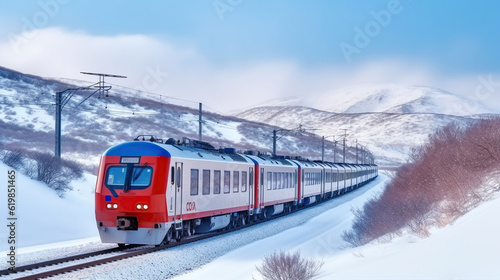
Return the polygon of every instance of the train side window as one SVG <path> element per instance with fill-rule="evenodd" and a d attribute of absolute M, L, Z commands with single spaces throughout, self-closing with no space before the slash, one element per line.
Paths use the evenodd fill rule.
<path fill-rule="evenodd" d="M 275 190 L 277 189 L 277 181 L 278 181 L 277 177 L 277 173 L 275 172 L 273 172 L 273 180 L 272 178 L 273 182 L 273 186 L 272 189 Z"/>
<path fill-rule="evenodd" d="M 224 171 L 224 193 L 230 193 L 230 171 Z"/>
<path fill-rule="evenodd" d="M 174 185 L 175 173 L 175 168 L 173 165 L 171 168 L 171 173 L 170 171 L 171 177 L 171 184 Z"/>
<path fill-rule="evenodd" d="M 270 190 L 272 189 L 272 172 L 267 172 L 267 189 Z"/>
<path fill-rule="evenodd" d="M 203 170 L 202 185 L 202 194 L 205 195 L 209 195 L 210 193 L 210 170 Z"/>
<path fill-rule="evenodd" d="M 242 171 L 241 174 L 242 179 L 241 182 L 241 190 L 242 192 L 246 192 L 247 188 L 247 173 L 246 171 Z"/>
<path fill-rule="evenodd" d="M 192 196 L 197 195 L 198 195 L 199 181 L 199 170 L 197 169 L 191 169 L 191 176 L 190 189 L 190 193 Z"/>
<path fill-rule="evenodd" d="M 239 192 L 239 171 L 233 171 L 233 193 L 235 193 Z"/>
<path fill-rule="evenodd" d="M 215 170 L 214 173 L 214 194 L 220 194 L 221 188 L 220 190 L 221 182 L 221 171 L 219 170 Z"/>

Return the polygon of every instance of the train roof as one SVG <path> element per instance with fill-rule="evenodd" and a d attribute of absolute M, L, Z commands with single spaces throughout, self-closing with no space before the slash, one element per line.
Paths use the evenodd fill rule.
<path fill-rule="evenodd" d="M 170 139 L 163 143 L 162 139 L 156 139 L 151 137 L 150 141 L 140 141 L 138 136 L 134 141 L 127 142 L 113 146 L 104 152 L 103 156 L 159 156 L 185 158 L 217 161 L 230 162 L 253 163 L 261 165 L 288 166 L 293 166 L 313 168 L 318 168 L 357 169 L 368 166 L 377 166 L 373 164 L 356 164 L 312 161 L 299 157 L 294 158 L 276 157 L 272 157 L 261 154 L 238 154 L 234 148 L 227 148 L 215 149 L 213 146 L 206 142 L 185 138 L 181 141 L 177 141 Z"/>

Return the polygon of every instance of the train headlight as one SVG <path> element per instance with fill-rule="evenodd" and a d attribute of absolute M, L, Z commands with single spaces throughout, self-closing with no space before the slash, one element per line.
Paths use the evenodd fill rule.
<path fill-rule="evenodd" d="M 112 206 L 109 202 L 106 206 L 107 209 L 111 209 L 112 207 Z"/>
<path fill-rule="evenodd" d="M 113 203 L 113 209 L 117 209 L 118 207 L 119 206 L 115 203 L 114 205 Z"/>
<path fill-rule="evenodd" d="M 149 208 L 148 204 L 147 204 L 139 203 L 141 204 L 137 204 L 136 207 L 137 210 L 147 210 Z"/>

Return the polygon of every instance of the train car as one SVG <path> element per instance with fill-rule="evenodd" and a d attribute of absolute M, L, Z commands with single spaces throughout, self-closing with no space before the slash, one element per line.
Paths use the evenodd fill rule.
<path fill-rule="evenodd" d="M 254 163 L 246 157 L 235 153 L 231 150 L 217 151 L 196 147 L 185 142 L 180 145 L 168 145 L 151 142 L 140 142 L 136 141 L 117 145 L 107 150 L 102 156 L 96 186 L 96 218 L 102 242 L 125 244 L 158 244 L 194 234 L 196 232 L 206 232 L 223 228 L 239 223 L 245 223 L 248 213 L 254 209 L 253 193 Z"/>
<path fill-rule="evenodd" d="M 279 214 L 283 212 L 287 213 L 297 206 L 299 194 L 298 183 L 298 166 L 289 160 L 282 158 L 272 158 L 267 156 L 257 155 L 246 155 L 255 163 L 255 169 L 258 170 L 256 181 L 260 183 L 257 191 L 258 195 L 255 199 L 257 206 L 254 213 L 263 218 Z"/>
<path fill-rule="evenodd" d="M 299 168 L 300 177 L 299 186 L 300 194 L 299 192 L 300 205 L 307 205 L 312 204 L 320 200 L 323 194 L 323 189 L 322 176 L 324 171 L 324 167 L 318 163 L 309 161 L 301 160 L 292 160 Z"/>

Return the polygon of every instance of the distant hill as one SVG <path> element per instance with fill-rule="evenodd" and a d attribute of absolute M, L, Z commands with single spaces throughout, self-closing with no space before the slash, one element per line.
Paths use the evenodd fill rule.
<path fill-rule="evenodd" d="M 362 84 L 333 90 L 316 97 L 294 97 L 270 100 L 262 104 L 261 107 L 270 106 L 306 106 L 329 112 L 338 113 L 395 113 L 406 114 L 419 113 L 442 114 L 458 116 L 467 116 L 492 113 L 500 113 L 498 106 L 494 104 L 487 104 L 479 100 L 459 95 L 437 88 L 422 86 L 408 86 L 389 84 Z"/>
<path fill-rule="evenodd" d="M 465 97 L 457 95 L 441 89 L 423 86 L 408 86 L 381 84 L 373 84 L 369 85 L 361 85 L 344 88 L 335 91 L 328 95 L 332 97 L 336 102 L 328 104 L 327 111 L 343 113 L 364 113 L 368 112 L 401 113 L 421 113 L 442 114 L 460 116 L 464 116 L 488 113 L 494 112 L 494 109 Z M 469 106 L 469 104 L 474 104 L 477 106 Z"/>
<path fill-rule="evenodd" d="M 412 148 L 425 143 L 429 134 L 433 133 L 436 129 L 453 122 L 464 124 L 474 120 L 473 118 L 449 115 L 425 113 L 421 114 L 379 113 L 332 113 L 305 107 L 282 107 L 276 106 L 255 108 L 236 115 L 241 118 L 257 122 L 261 122 L 282 127 L 296 127 L 300 126 L 321 135 L 327 136 L 329 140 L 333 140 L 333 135 L 341 144 L 343 129 L 347 129 L 349 145 L 354 145 L 353 141 L 357 139 L 358 143 L 369 148 L 374 154 L 380 164 L 385 165 L 396 165 L 405 162 Z"/>

